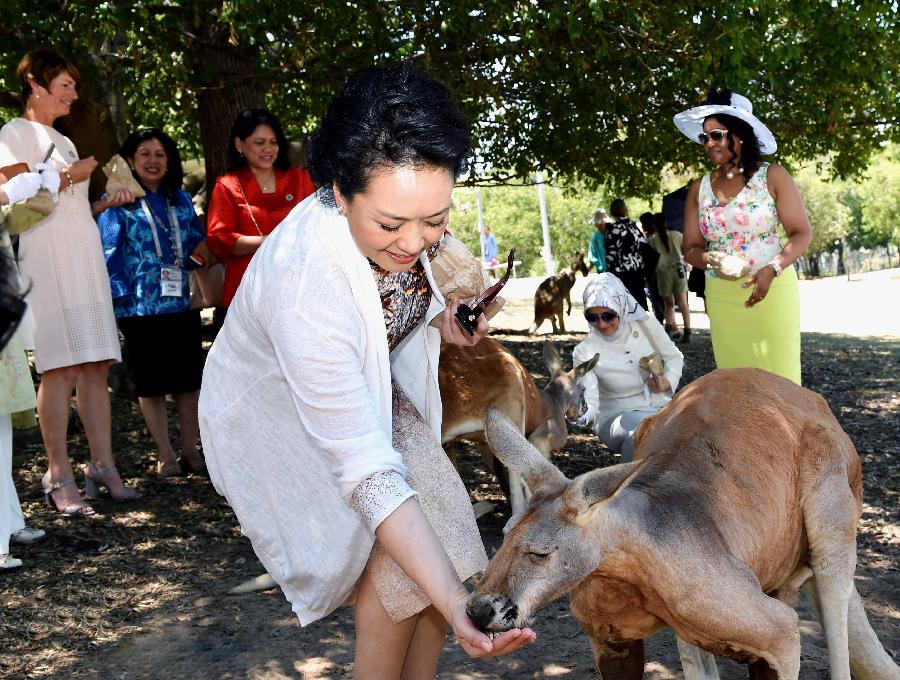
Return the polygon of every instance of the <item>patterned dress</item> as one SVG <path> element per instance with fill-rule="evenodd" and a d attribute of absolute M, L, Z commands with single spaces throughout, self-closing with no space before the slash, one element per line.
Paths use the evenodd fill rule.
<path fill-rule="evenodd" d="M 637 273 L 642 272 L 644 265 L 639 246 L 642 236 L 641 230 L 634 221 L 627 218 L 620 218 L 608 227 L 605 237 L 606 258 L 607 270 L 616 274 L 630 272 Z"/>
<path fill-rule="evenodd" d="M 351 503 L 370 525 L 377 524 L 386 507 L 395 507 L 396 502 L 411 487 L 416 493 L 418 502 L 451 560 L 461 581 L 486 568 L 487 558 L 471 508 L 471 502 L 461 479 L 428 424 L 397 384 L 392 382 L 393 446 L 402 456 L 406 472 L 405 484 L 393 472 L 379 473 L 364 480 L 354 493 Z M 424 320 L 431 301 L 431 288 L 423 265 L 419 260 L 409 271 L 397 273 L 388 272 L 370 261 L 383 307 L 389 350 L 393 351 Z M 387 554 L 376 539 L 366 569 L 381 603 L 393 622 L 397 623 L 418 613 L 431 604 L 426 595 Z M 440 245 L 436 243 L 428 252 L 429 260 L 433 259 Z"/>
<path fill-rule="evenodd" d="M 768 191 L 767 178 L 769 163 L 764 162 L 740 192 L 729 203 L 721 204 L 713 192 L 709 174 L 701 180 L 699 199 L 699 224 L 701 232 L 707 242 L 707 251 L 720 252 L 740 257 L 751 265 L 751 274 L 765 266 L 781 251 L 782 246 L 775 231 L 779 222 L 774 199 Z M 715 272 L 708 268 L 706 276 L 715 277 Z"/>
<path fill-rule="evenodd" d="M 716 364 L 720 368 L 753 367 L 765 369 L 801 384 L 800 347 L 800 305 L 797 275 L 793 267 L 789 267 L 773 280 L 765 299 L 748 309 L 745 304 L 752 289 L 740 287 L 744 280 L 729 281 L 716 276 L 709 268 L 706 272 L 706 300 Z M 778 221 L 775 199 L 769 193 L 767 179 L 768 163 L 763 163 L 743 189 L 729 203 L 723 204 L 713 194 L 709 174 L 701 180 L 698 204 L 700 229 L 707 241 L 707 250 L 736 255 L 750 263 L 752 273 L 768 264 L 783 249 L 775 232 Z"/>

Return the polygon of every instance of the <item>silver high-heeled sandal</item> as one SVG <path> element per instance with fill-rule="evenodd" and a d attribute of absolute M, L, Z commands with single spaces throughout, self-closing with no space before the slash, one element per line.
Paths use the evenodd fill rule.
<path fill-rule="evenodd" d="M 135 500 L 142 497 L 140 493 L 134 489 L 123 485 L 125 490 L 118 496 L 113 495 L 108 483 L 105 480 L 112 475 L 117 475 L 118 471 L 115 465 L 100 471 L 89 462 L 85 467 L 84 471 L 85 477 L 85 496 L 92 500 L 100 499 L 100 487 L 106 487 L 110 492 L 110 497 L 115 501 L 124 501 Z"/>
<path fill-rule="evenodd" d="M 71 477 L 61 481 L 49 482 L 49 470 L 42 478 L 42 486 L 45 498 L 45 503 L 51 508 L 61 514 L 69 516 L 90 516 L 96 514 L 94 509 L 80 498 L 77 502 L 71 503 L 65 506 L 60 506 L 52 494 L 62 488 L 68 486 L 75 486 L 75 480 Z"/>

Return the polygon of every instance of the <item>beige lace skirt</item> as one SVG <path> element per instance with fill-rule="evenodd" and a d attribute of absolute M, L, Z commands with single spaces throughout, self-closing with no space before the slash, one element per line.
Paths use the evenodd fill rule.
<path fill-rule="evenodd" d="M 417 499 L 453 564 L 460 579 L 464 581 L 485 568 L 488 560 L 473 513 L 469 496 L 460 477 L 429 426 L 399 387 L 393 384 L 393 445 L 402 456 L 407 472 L 407 482 L 418 494 Z M 424 610 L 431 604 L 428 598 L 387 554 L 376 540 L 366 568 L 380 601 L 393 622 L 397 623 Z"/>

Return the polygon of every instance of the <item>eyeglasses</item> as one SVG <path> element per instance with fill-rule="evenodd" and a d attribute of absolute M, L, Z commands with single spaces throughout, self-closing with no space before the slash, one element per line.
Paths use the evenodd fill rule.
<path fill-rule="evenodd" d="M 704 145 L 711 139 L 716 142 L 722 141 L 728 135 L 728 130 L 722 129 L 714 129 L 708 132 L 703 132 L 698 135 L 698 139 L 701 144 Z"/>
<path fill-rule="evenodd" d="M 610 324 L 614 321 L 619 318 L 619 314 L 609 311 L 611 312 L 604 312 L 600 314 L 592 313 L 585 313 L 585 318 L 589 323 L 594 324 L 599 320 L 606 324 Z"/>

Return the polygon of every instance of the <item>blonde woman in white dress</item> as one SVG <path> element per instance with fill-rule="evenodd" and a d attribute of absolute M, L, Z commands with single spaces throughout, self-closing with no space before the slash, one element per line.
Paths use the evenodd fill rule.
<path fill-rule="evenodd" d="M 116 468 L 112 452 L 110 402 L 107 387 L 108 366 L 121 358 L 108 278 L 99 234 L 88 198 L 88 180 L 97 163 L 92 157 L 80 160 L 72 141 L 51 127 L 57 118 L 68 115 L 77 97 L 78 72 L 74 65 L 50 49 L 41 48 L 26 55 L 18 66 L 24 113 L 0 128 L 0 167 L 24 163 L 31 170 L 45 160 L 60 172 L 59 199 L 53 212 L 19 237 L 19 263 L 23 280 L 30 288 L 27 299 L 34 320 L 35 366 L 42 376 L 37 398 L 38 416 L 48 460 L 48 470 L 42 481 L 47 503 L 61 513 L 73 516 L 92 515 L 95 510 L 80 497 L 68 453 L 66 439 L 70 400 L 74 389 L 79 414 L 90 446 L 90 461 L 84 468 L 86 490 L 94 497 L 100 486 L 107 487 L 113 500 L 127 500 L 140 496 L 135 490 L 125 486 Z M 130 199 L 125 195 L 94 205 L 96 212 Z M 51 156 L 44 159 L 53 144 Z"/>

